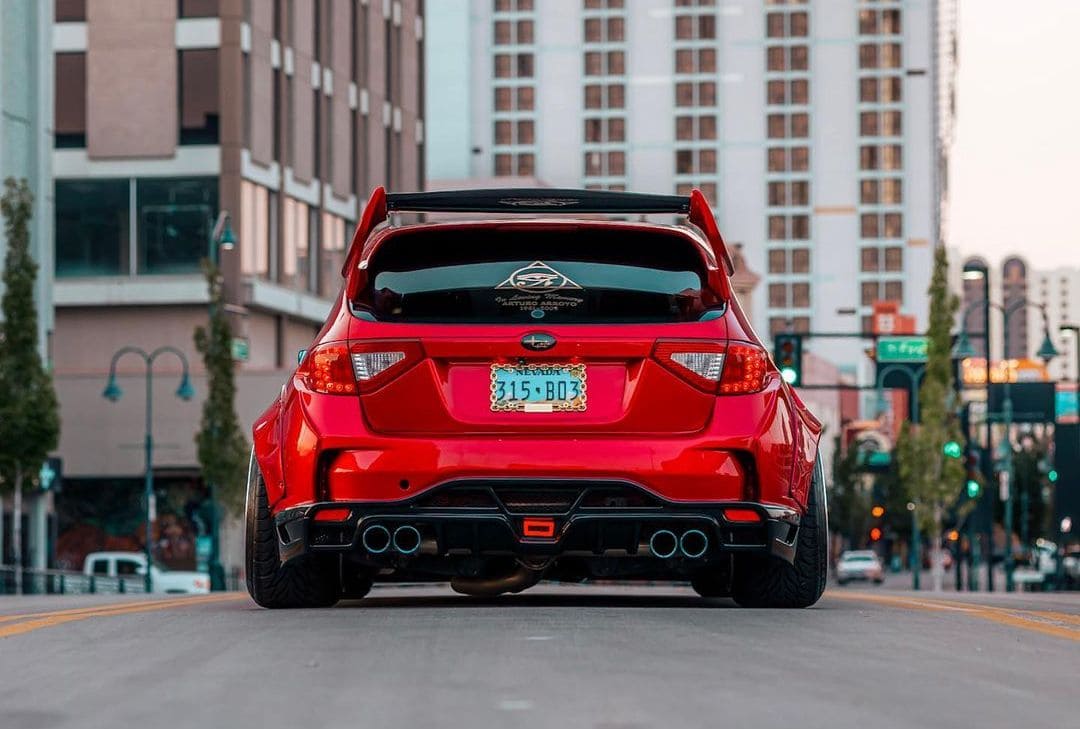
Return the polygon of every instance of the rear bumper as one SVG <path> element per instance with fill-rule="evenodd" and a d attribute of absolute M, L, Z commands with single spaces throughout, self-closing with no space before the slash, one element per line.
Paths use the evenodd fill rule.
<path fill-rule="evenodd" d="M 542 562 L 564 557 L 597 558 L 640 558 L 663 562 L 648 549 L 652 534 L 665 529 L 679 535 L 695 529 L 705 534 L 709 544 L 703 554 L 690 557 L 677 552 L 670 560 L 699 563 L 734 553 L 758 553 L 793 562 L 800 517 L 791 507 L 742 501 L 687 503 L 665 501 L 630 484 L 605 482 L 583 485 L 573 499 L 560 504 L 552 494 L 552 483 L 469 482 L 448 485 L 422 497 L 389 503 L 346 501 L 321 502 L 289 508 L 274 515 L 282 563 L 310 553 L 344 554 L 382 569 L 408 566 L 414 560 L 462 559 L 505 556 Z M 422 538 L 416 550 L 405 553 L 392 545 L 373 551 L 364 539 L 365 529 L 378 525 L 392 534 L 400 527 L 413 526 Z M 489 504 L 457 506 L 439 496 L 462 490 L 478 493 L 488 492 L 494 497 Z M 525 519 L 551 524 L 551 537 L 525 536 Z M 547 499 L 515 500 L 505 494 L 523 492 L 548 494 Z M 599 499 L 595 496 L 617 491 L 643 498 Z"/>

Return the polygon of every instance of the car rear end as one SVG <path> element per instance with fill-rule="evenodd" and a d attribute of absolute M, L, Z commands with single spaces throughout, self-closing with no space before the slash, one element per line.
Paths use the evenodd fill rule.
<path fill-rule="evenodd" d="M 268 494 L 283 562 L 309 554 L 335 555 L 344 564 L 383 579 L 451 579 L 457 590 L 477 595 L 514 590 L 546 577 L 690 578 L 701 571 L 728 572 L 733 554 L 758 554 L 792 562 L 801 514 L 805 513 L 819 427 L 783 382 L 737 306 L 715 245 L 696 228 L 613 221 L 501 220 L 379 228 L 365 240 L 336 311 L 276 403 L 256 426 L 256 457 Z"/>

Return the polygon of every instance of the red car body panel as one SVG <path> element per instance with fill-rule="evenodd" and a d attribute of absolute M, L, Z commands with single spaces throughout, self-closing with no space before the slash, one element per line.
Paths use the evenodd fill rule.
<path fill-rule="evenodd" d="M 382 340 L 407 343 L 411 355 L 389 380 L 348 395 L 315 393 L 296 372 L 253 426 L 254 455 L 263 476 L 272 513 L 326 502 L 394 504 L 411 499 L 449 482 L 493 478 L 605 480 L 627 482 L 671 503 L 751 502 L 805 511 L 822 427 L 768 360 L 764 390 L 747 394 L 720 395 L 700 389 L 662 365 L 655 353 L 658 341 L 760 343 L 729 287 L 730 260 L 708 205 L 696 190 L 690 201 L 691 220 L 702 229 L 613 221 L 493 221 L 392 226 L 382 224 L 387 214 L 386 194 L 379 187 L 370 199 L 345 262 L 343 289 L 314 343 L 370 344 Z M 711 291 L 726 305 L 721 316 L 709 320 L 652 324 L 494 324 L 404 323 L 364 320 L 350 306 L 364 287 L 376 253 L 390 241 L 422 231 L 546 231 L 559 234 L 614 230 L 646 231 L 681 239 L 699 251 Z M 487 397 L 493 362 L 588 362 L 589 407 L 583 412 L 553 412 L 530 418 L 516 412 L 492 412 Z M 556 343 L 548 352 L 522 352 L 521 337 L 537 331 L 554 336 Z"/>

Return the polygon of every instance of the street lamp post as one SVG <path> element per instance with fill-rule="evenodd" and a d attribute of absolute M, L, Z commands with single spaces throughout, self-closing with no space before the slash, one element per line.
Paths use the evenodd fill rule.
<path fill-rule="evenodd" d="M 1003 457 L 1003 466 L 1005 499 L 1004 528 L 1006 540 L 1005 555 L 1006 591 L 1011 592 L 1015 590 L 1012 542 L 1013 516 L 1013 483 L 1015 479 L 1011 433 L 1013 422 L 1013 405 L 1011 397 L 1011 373 L 1006 372 L 1003 384 L 1002 418 L 1004 426 Z M 974 302 L 965 308 L 961 320 L 961 329 L 955 352 L 956 356 L 961 358 L 974 356 L 966 330 L 966 318 L 974 305 L 987 304 L 1003 313 L 1003 339 L 1009 331 L 1010 318 L 1018 311 L 1031 307 L 1039 309 L 1043 315 L 1044 327 L 1044 340 L 1036 355 L 1046 362 L 1059 354 L 1050 338 L 1045 304 L 1036 304 L 1023 298 L 1006 307 L 994 302 Z M 990 354 L 988 341 L 986 351 L 988 361 Z M 988 404 L 990 383 L 988 378 L 987 384 Z"/>
<path fill-rule="evenodd" d="M 194 390 L 190 382 L 188 362 L 184 354 L 174 347 L 166 345 L 158 348 L 149 353 L 139 347 L 125 346 L 115 352 L 111 361 L 108 380 L 102 396 L 113 402 L 119 401 L 123 393 L 117 382 L 116 369 L 119 359 L 128 353 L 138 355 L 145 365 L 145 383 L 146 387 L 144 447 L 145 451 L 144 495 L 145 503 L 145 563 L 144 585 L 146 593 L 152 592 L 152 523 L 154 514 L 152 412 L 152 398 L 153 364 L 161 354 L 171 353 L 179 359 L 182 367 L 182 378 L 175 395 L 186 402 L 194 396 Z"/>
<path fill-rule="evenodd" d="M 220 524 L 218 504 L 217 483 L 211 479 L 207 479 L 210 502 L 210 521 L 209 528 L 211 540 L 211 547 L 207 567 L 212 591 L 225 590 L 224 571 L 220 563 L 220 539 L 219 532 Z M 235 245 L 235 238 L 231 225 L 231 215 L 224 210 L 219 213 L 212 230 L 208 244 L 208 259 L 216 275 L 220 275 L 218 269 L 221 250 L 232 250 Z M 211 347 L 215 340 L 212 330 L 215 304 L 212 298 L 209 305 L 210 320 L 208 331 L 208 341 Z"/>

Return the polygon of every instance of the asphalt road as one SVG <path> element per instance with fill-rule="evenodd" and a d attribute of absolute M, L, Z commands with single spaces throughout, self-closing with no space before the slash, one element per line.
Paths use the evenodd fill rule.
<path fill-rule="evenodd" d="M 1080 594 L 934 596 L 888 590 L 832 588 L 815 608 L 802 611 L 743 610 L 724 600 L 704 601 L 682 587 L 542 586 L 521 595 L 486 601 L 460 597 L 443 587 L 377 588 L 368 599 L 326 610 L 266 612 L 238 594 L 156 599 L 115 596 L 0 598 L 0 727 L 7 729 L 166 727 L 326 727 L 357 729 L 376 727 L 593 727 L 599 729 L 678 728 L 923 727 L 1068 727 L 1080 722 Z"/>

